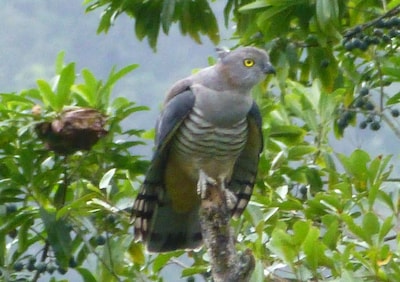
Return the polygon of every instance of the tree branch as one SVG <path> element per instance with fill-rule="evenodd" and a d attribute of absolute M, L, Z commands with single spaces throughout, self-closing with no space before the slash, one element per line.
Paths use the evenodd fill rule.
<path fill-rule="evenodd" d="M 229 224 L 231 213 L 228 205 L 229 199 L 228 194 L 232 192 L 225 189 L 221 183 L 217 183 L 213 184 L 207 183 L 207 190 L 202 201 L 200 211 L 200 219 L 203 239 L 209 255 L 212 271 L 212 277 L 215 282 L 230 281 L 249 281 L 255 266 L 255 260 L 252 254 L 251 250 L 247 249 L 244 253 L 238 254 L 235 248 L 233 232 Z"/>

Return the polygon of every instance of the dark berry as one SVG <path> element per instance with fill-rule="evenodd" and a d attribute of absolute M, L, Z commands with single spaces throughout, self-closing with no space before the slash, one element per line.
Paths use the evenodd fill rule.
<path fill-rule="evenodd" d="M 96 244 L 100 246 L 105 244 L 106 242 L 106 238 L 102 235 L 100 235 L 95 238 Z"/>
<path fill-rule="evenodd" d="M 362 44 L 363 46 L 363 41 L 359 40 L 361 39 L 355 38 L 352 40 L 352 42 L 355 48 L 361 48 Z"/>
<path fill-rule="evenodd" d="M 400 111 L 397 109 L 392 109 L 391 111 L 391 115 L 394 117 L 399 117 L 400 113 Z"/>
<path fill-rule="evenodd" d="M 69 267 L 73 268 L 77 267 L 77 263 L 74 257 L 71 257 L 69 261 Z"/>
<path fill-rule="evenodd" d="M 399 27 L 400 25 L 400 18 L 395 18 L 397 17 L 391 19 L 391 25 L 394 27 Z"/>
<path fill-rule="evenodd" d="M 356 99 L 356 100 L 354 104 L 354 107 L 358 108 L 362 108 L 365 104 L 365 103 L 364 99 L 360 98 Z"/>
<path fill-rule="evenodd" d="M 396 17 L 389 19 L 387 22 L 387 26 L 390 27 L 398 27 L 400 24 L 400 19 L 398 18 L 394 18 Z"/>
<path fill-rule="evenodd" d="M 17 262 L 13 265 L 13 269 L 16 271 L 21 271 L 23 269 L 24 265 L 22 262 L 19 261 Z"/>
<path fill-rule="evenodd" d="M 6 213 L 7 215 L 13 213 L 17 211 L 17 206 L 14 204 L 10 204 L 6 205 Z"/>
<path fill-rule="evenodd" d="M 351 111 L 345 111 L 342 116 L 342 117 L 348 121 L 349 121 L 354 117 L 355 113 Z"/>
<path fill-rule="evenodd" d="M 399 33 L 396 29 L 392 29 L 390 30 L 388 36 L 389 34 L 389 37 L 393 38 L 398 36 L 399 34 Z"/>
<path fill-rule="evenodd" d="M 372 102 L 367 102 L 365 105 L 365 109 L 370 111 L 374 110 L 375 107 L 374 104 L 370 103 Z"/>
<path fill-rule="evenodd" d="M 381 42 L 380 41 L 377 37 L 374 37 L 370 36 L 365 39 L 365 40 L 368 45 L 377 45 Z"/>
<path fill-rule="evenodd" d="M 377 29 L 377 28 L 373 30 L 373 34 L 380 37 L 383 36 L 384 33 L 383 32 L 381 29 Z"/>
<path fill-rule="evenodd" d="M 344 45 L 345 49 L 348 51 L 352 51 L 355 47 L 352 41 L 347 41 Z"/>
<path fill-rule="evenodd" d="M 374 115 L 368 115 L 365 121 L 368 123 L 370 123 L 374 121 Z"/>
<path fill-rule="evenodd" d="M 375 23 L 375 27 L 380 28 L 385 28 L 386 26 L 386 22 L 382 19 L 380 19 Z"/>
<path fill-rule="evenodd" d="M 329 60 L 325 59 L 323 60 L 322 60 L 320 64 L 321 68 L 327 68 L 329 65 Z"/>
<path fill-rule="evenodd" d="M 367 127 L 368 123 L 366 121 L 362 121 L 359 125 L 360 130 L 361 129 L 365 129 Z"/>
<path fill-rule="evenodd" d="M 362 40 L 361 43 L 361 44 L 358 48 L 363 51 L 366 51 L 367 50 L 369 45 L 366 41 Z"/>
<path fill-rule="evenodd" d="M 113 214 L 108 214 L 106 217 L 106 221 L 111 224 L 114 224 L 116 220 L 116 216 Z"/>
<path fill-rule="evenodd" d="M 29 271 L 33 271 L 37 268 L 35 268 L 35 264 L 33 264 L 29 263 L 27 266 L 27 270 Z"/>
<path fill-rule="evenodd" d="M 8 236 L 13 239 L 17 237 L 18 233 L 17 229 L 13 229 L 8 232 Z"/>
<path fill-rule="evenodd" d="M 46 268 L 46 269 L 49 274 L 53 274 L 54 272 L 57 268 L 56 266 L 52 264 L 48 264 Z"/>
<path fill-rule="evenodd" d="M 391 41 L 391 40 L 390 36 L 389 36 L 385 34 L 385 35 L 382 36 L 382 42 L 385 43 L 390 43 Z"/>
<path fill-rule="evenodd" d="M 47 264 L 44 262 L 40 262 L 38 263 L 37 263 L 35 267 L 38 272 L 41 273 L 45 272 L 47 268 Z"/>
<path fill-rule="evenodd" d="M 379 130 L 381 126 L 379 122 L 377 121 L 375 121 L 370 124 L 370 129 L 374 131 L 375 131 Z"/>
<path fill-rule="evenodd" d="M 346 128 L 349 124 L 349 123 L 346 119 L 342 118 L 341 117 L 338 121 L 338 127 L 342 129 Z"/>
<path fill-rule="evenodd" d="M 62 273 L 62 275 L 67 273 L 67 269 L 60 267 L 59 266 L 57 270 L 61 275 Z"/>
<path fill-rule="evenodd" d="M 299 190 L 302 195 L 306 195 L 308 191 L 307 186 L 305 185 L 300 185 Z"/>
<path fill-rule="evenodd" d="M 362 87 L 360 90 L 359 94 L 362 96 L 365 96 L 369 94 L 369 88 L 365 87 Z"/>

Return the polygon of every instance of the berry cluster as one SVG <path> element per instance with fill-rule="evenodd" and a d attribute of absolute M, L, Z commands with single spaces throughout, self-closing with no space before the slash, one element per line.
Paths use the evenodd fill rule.
<path fill-rule="evenodd" d="M 63 266 L 58 262 L 54 255 L 46 253 L 46 257 L 44 258 L 37 259 L 37 254 L 36 256 L 30 255 L 17 260 L 10 266 L 10 270 L 21 273 L 22 272 L 35 272 L 38 274 L 43 274 L 47 272 L 49 274 L 53 274 L 56 270 L 60 275 L 66 274 L 69 268 L 76 268 L 80 263 L 79 261 L 83 259 L 77 260 L 79 253 L 76 259 L 73 255 L 71 257 L 67 266 L 63 265 Z M 107 243 L 107 237 L 100 233 L 90 237 L 88 241 L 92 247 L 102 246 Z M 118 225 L 117 216 L 113 214 L 108 214 L 103 218 L 107 224 L 108 228 L 113 228 L 117 223 Z M 18 208 L 15 204 L 6 204 L 5 209 L 7 214 L 11 214 L 16 212 Z M 15 238 L 18 234 L 17 228 L 8 234 L 11 238 Z M 3 274 L 0 269 L 0 282 L 1 280 Z M 72 232 L 72 224 L 71 226 L 67 223 L 69 227 Z"/>
<path fill-rule="evenodd" d="M 26 270 L 31 272 L 36 271 L 40 273 L 43 273 L 47 271 L 49 274 L 53 274 L 56 270 L 61 274 L 65 274 L 67 271 L 66 269 L 58 265 L 57 260 L 55 263 L 42 261 L 38 262 L 37 261 L 36 257 L 32 256 L 30 256 L 25 260 L 21 260 L 14 263 L 13 268 L 16 272 L 20 272 L 21 271 L 25 268 Z M 77 266 L 77 263 L 74 257 L 71 257 L 70 261 L 69 262 L 69 267 L 73 268 Z"/>
<path fill-rule="evenodd" d="M 368 87 L 362 87 L 359 91 L 359 93 L 352 103 L 348 109 L 342 110 L 339 117 L 337 121 L 338 128 L 341 130 L 344 130 L 356 116 L 357 113 L 364 113 L 365 119 L 359 123 L 359 129 L 364 129 L 368 127 L 375 132 L 381 128 L 381 123 L 380 116 L 375 110 L 375 106 L 370 100 L 370 91 Z M 397 109 L 390 109 L 391 116 L 396 118 L 400 116 L 400 111 Z"/>
<path fill-rule="evenodd" d="M 400 18 L 396 17 L 390 18 L 380 18 L 369 23 L 362 25 L 357 26 L 349 31 L 344 35 L 344 39 L 342 43 L 344 47 L 347 51 L 352 51 L 356 49 L 360 49 L 362 51 L 366 51 L 370 45 L 380 45 L 378 44 L 386 45 L 392 42 L 392 39 L 396 38 L 400 38 Z"/>
<path fill-rule="evenodd" d="M 68 269 L 59 265 L 58 261 L 48 257 L 45 261 L 41 261 L 37 262 L 37 258 L 34 256 L 30 256 L 26 258 L 15 262 L 12 267 L 14 271 L 19 272 L 23 271 L 25 269 L 26 271 L 33 272 L 35 271 L 41 273 L 47 272 L 52 275 L 56 270 L 62 275 L 67 273 Z M 102 235 L 98 235 L 93 237 L 88 241 L 94 246 L 103 246 L 106 242 L 106 237 Z M 68 268 L 74 268 L 78 266 L 78 263 L 74 257 L 71 257 L 69 261 Z M 1 271 L 0 274 L 1 277 Z"/>

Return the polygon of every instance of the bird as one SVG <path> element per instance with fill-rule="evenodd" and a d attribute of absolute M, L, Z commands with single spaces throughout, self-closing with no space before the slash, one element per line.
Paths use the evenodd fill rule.
<path fill-rule="evenodd" d="M 250 200 L 255 182 L 260 155 L 263 149 L 262 118 L 258 107 L 251 95 L 251 90 L 269 74 L 275 74 L 275 70 L 270 61 L 268 54 L 264 49 L 248 46 L 230 50 L 217 49 L 218 59 L 216 63 L 176 82 L 167 93 L 160 115 L 156 122 L 155 151 L 133 206 L 132 213 L 135 240 L 142 241 L 149 252 L 162 253 L 181 249 L 192 250 L 202 246 L 202 238 L 199 211 L 201 201 L 202 187 L 208 183 L 221 183 L 236 198 L 231 207 L 232 218 L 239 218 Z"/>

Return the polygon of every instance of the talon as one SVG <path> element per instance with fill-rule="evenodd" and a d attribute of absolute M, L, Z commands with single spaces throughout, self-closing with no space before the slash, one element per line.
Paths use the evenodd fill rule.
<path fill-rule="evenodd" d="M 236 196 L 233 192 L 228 189 L 224 189 L 225 193 L 225 196 L 228 209 L 231 211 L 234 209 L 238 201 Z"/>
<path fill-rule="evenodd" d="M 205 174 L 202 170 L 200 170 L 199 175 L 199 179 L 197 185 L 197 192 L 199 196 L 200 194 L 201 199 L 205 199 L 206 197 L 207 189 L 209 184 L 213 185 L 214 187 L 217 183 L 218 182 L 214 179 Z"/>

